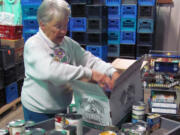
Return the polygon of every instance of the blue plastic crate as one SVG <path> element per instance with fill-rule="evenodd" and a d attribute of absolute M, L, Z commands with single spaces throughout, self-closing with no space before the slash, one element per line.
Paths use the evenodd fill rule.
<path fill-rule="evenodd" d="M 120 44 L 120 30 L 119 32 L 109 31 L 108 32 L 108 44 Z"/>
<path fill-rule="evenodd" d="M 76 3 L 86 3 L 88 1 L 86 0 L 70 0 L 70 2 L 71 4 Z"/>
<path fill-rule="evenodd" d="M 117 17 L 117 18 L 121 16 L 120 15 L 121 7 L 119 6 L 108 6 L 108 18 L 112 18 Z"/>
<path fill-rule="evenodd" d="M 120 57 L 129 58 L 133 58 L 133 60 L 136 56 L 136 46 L 134 45 L 128 44 L 130 45 L 127 44 L 123 45 L 125 44 L 121 44 L 120 47 Z"/>
<path fill-rule="evenodd" d="M 10 103 L 11 102 L 17 98 L 18 98 L 18 92 L 17 83 L 15 82 L 11 84 L 9 84 L 9 85 L 5 87 L 6 95 L 6 103 Z"/>
<path fill-rule="evenodd" d="M 86 35 L 86 44 L 89 45 L 103 45 L 107 44 L 107 33 L 97 32 L 87 32 Z"/>
<path fill-rule="evenodd" d="M 41 5 L 37 4 L 24 4 L 26 5 L 22 5 L 22 17 L 35 16 L 37 15 L 37 11 L 39 6 Z"/>
<path fill-rule="evenodd" d="M 102 17 L 107 18 L 107 6 L 102 5 L 98 4 L 94 4 L 96 5 L 86 5 L 86 17 L 89 18 L 104 18 Z"/>
<path fill-rule="evenodd" d="M 154 20 L 153 19 L 141 18 L 139 19 L 138 20 L 138 24 L 137 28 L 138 26 L 137 31 L 139 33 L 153 33 L 154 31 Z"/>
<path fill-rule="evenodd" d="M 121 18 L 121 31 L 136 31 L 136 19 L 134 18 Z"/>
<path fill-rule="evenodd" d="M 35 3 L 40 5 L 41 4 L 43 0 L 21 0 L 21 5 L 26 4 L 30 4 L 34 3 L 35 5 Z"/>
<path fill-rule="evenodd" d="M 138 4 L 141 6 L 143 5 L 146 6 L 144 5 L 154 6 L 155 5 L 155 1 L 157 0 L 138 0 Z"/>
<path fill-rule="evenodd" d="M 139 6 L 138 9 L 138 18 L 144 18 L 142 17 L 147 18 L 154 18 L 155 16 L 156 11 L 155 10 L 154 6 Z"/>
<path fill-rule="evenodd" d="M 84 17 L 71 17 L 70 20 L 70 31 L 83 32 L 87 31 L 86 30 L 86 18 Z"/>
<path fill-rule="evenodd" d="M 25 41 L 32 36 L 38 32 L 38 29 L 31 29 L 23 31 L 23 35 L 24 41 Z"/>
<path fill-rule="evenodd" d="M 23 29 L 38 29 L 39 26 L 38 23 L 36 16 L 31 16 L 33 17 L 29 17 L 23 18 L 22 23 L 23 21 Z"/>
<path fill-rule="evenodd" d="M 109 6 L 119 6 L 121 4 L 121 0 L 106 0 L 106 5 Z"/>
<path fill-rule="evenodd" d="M 133 44 L 133 46 L 136 42 L 136 32 L 132 32 L 128 31 L 127 32 L 125 31 L 121 31 L 120 39 L 120 43 L 123 44 Z"/>
<path fill-rule="evenodd" d="M 113 31 L 120 31 L 120 18 L 108 18 L 108 30 Z"/>
<path fill-rule="evenodd" d="M 124 18 L 136 18 L 137 16 L 137 5 L 135 4 L 129 4 L 131 5 L 127 4 L 122 4 L 121 9 L 121 17 Z"/>
<path fill-rule="evenodd" d="M 154 41 L 153 42 L 154 36 L 154 35 L 150 33 L 137 33 L 137 46 L 152 46 Z"/>
<path fill-rule="evenodd" d="M 105 61 L 107 61 L 107 45 L 100 46 L 94 45 L 87 45 L 86 48 L 86 50 L 90 51 L 92 54 L 100 58 Z"/>
<path fill-rule="evenodd" d="M 106 33 L 107 31 L 107 20 L 104 18 L 87 18 L 87 32 L 101 32 Z"/>
<path fill-rule="evenodd" d="M 118 44 L 108 44 L 108 57 L 119 57 L 120 53 L 120 45 Z"/>

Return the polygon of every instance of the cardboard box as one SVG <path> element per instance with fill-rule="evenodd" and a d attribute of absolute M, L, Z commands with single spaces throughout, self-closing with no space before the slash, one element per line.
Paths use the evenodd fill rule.
<path fill-rule="evenodd" d="M 77 112 L 83 116 L 83 120 L 86 126 L 97 128 L 104 126 L 119 126 L 127 116 L 131 113 L 133 104 L 138 101 L 143 101 L 143 96 L 144 98 L 143 91 L 141 81 L 140 71 L 143 61 L 143 57 L 135 62 L 126 70 L 125 70 L 117 80 L 114 89 L 109 93 L 111 93 L 109 99 L 105 92 L 106 91 L 99 87 L 99 85 L 87 82 L 77 81 L 72 82 L 72 87 L 74 91 L 75 103 L 77 106 Z"/>

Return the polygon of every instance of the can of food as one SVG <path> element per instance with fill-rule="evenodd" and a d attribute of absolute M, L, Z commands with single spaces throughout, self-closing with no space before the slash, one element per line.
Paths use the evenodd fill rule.
<path fill-rule="evenodd" d="M 25 135 L 32 135 L 32 131 L 30 130 L 25 130 Z"/>
<path fill-rule="evenodd" d="M 112 131 L 106 131 L 99 133 L 99 135 L 117 135 L 116 132 Z"/>
<path fill-rule="evenodd" d="M 48 132 L 47 135 L 67 135 L 67 132 L 65 131 L 52 130 Z"/>
<path fill-rule="evenodd" d="M 138 111 L 144 111 L 145 109 L 145 104 L 142 102 L 140 101 L 138 102 L 134 104 L 133 103 L 132 109 Z"/>
<path fill-rule="evenodd" d="M 66 115 L 66 120 L 68 121 L 69 125 L 72 125 L 76 127 L 76 134 L 79 135 L 83 135 L 82 120 L 82 115 L 73 113 L 71 114 Z"/>
<path fill-rule="evenodd" d="M 41 128 L 35 128 L 31 130 L 32 134 L 33 135 L 45 135 L 46 131 L 45 129 Z"/>
<path fill-rule="evenodd" d="M 25 121 L 23 120 L 17 120 L 9 122 L 8 126 L 10 135 L 16 135 L 14 134 L 19 133 L 20 134 L 25 132 Z"/>
<path fill-rule="evenodd" d="M 121 134 L 124 135 L 128 134 L 130 130 L 133 125 L 132 123 L 124 123 L 123 125 L 122 123 L 121 130 Z"/>
<path fill-rule="evenodd" d="M 69 123 L 66 122 L 66 117 L 65 119 L 66 115 L 65 113 L 60 113 L 56 115 L 55 116 L 55 128 L 56 130 L 63 129 L 64 125 Z"/>
<path fill-rule="evenodd" d="M 0 129 L 0 135 L 8 135 L 9 134 L 8 130 L 4 129 Z"/>

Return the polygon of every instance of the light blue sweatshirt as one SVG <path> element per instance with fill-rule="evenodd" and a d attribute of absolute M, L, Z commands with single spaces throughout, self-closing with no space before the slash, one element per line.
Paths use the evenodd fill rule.
<path fill-rule="evenodd" d="M 67 83 L 73 80 L 77 80 L 83 77 L 91 78 L 92 73 L 91 69 L 95 69 L 95 70 L 106 74 L 110 76 L 116 71 L 110 63 L 106 63 L 100 59 L 96 57 L 89 52 L 84 50 L 77 42 L 66 36 L 65 36 L 63 41 L 59 45 L 55 45 L 52 41 L 50 41 L 40 28 L 39 32 L 27 40 L 24 47 L 24 56 L 25 72 L 25 76 L 24 83 L 22 88 L 21 99 L 22 104 L 28 109 L 35 112 L 44 113 L 57 113 L 58 111 L 66 109 L 71 102 L 72 98 L 72 91 L 68 91 L 66 88 Z M 59 52 L 56 50 L 64 50 L 64 52 Z"/>

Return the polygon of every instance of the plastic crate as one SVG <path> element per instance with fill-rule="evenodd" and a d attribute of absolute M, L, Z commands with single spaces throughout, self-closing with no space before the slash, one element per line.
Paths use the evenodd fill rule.
<path fill-rule="evenodd" d="M 87 43 L 86 41 L 87 45 L 106 45 L 107 43 L 107 34 L 106 33 L 96 32 L 88 32 L 86 35 L 86 39 Z"/>
<path fill-rule="evenodd" d="M 4 82 L 4 86 L 11 84 L 11 83 L 16 81 L 17 80 L 16 75 L 16 70 L 15 65 L 14 67 L 4 70 L 3 69 Z"/>
<path fill-rule="evenodd" d="M 121 31 L 136 31 L 136 19 L 132 18 L 121 18 Z"/>
<path fill-rule="evenodd" d="M 155 13 L 154 6 L 139 6 L 138 9 L 138 17 L 143 17 L 154 18 L 155 17 Z"/>
<path fill-rule="evenodd" d="M 17 84 L 18 83 L 14 82 L 5 87 L 6 93 L 6 103 L 10 103 L 11 102 L 17 98 L 18 98 L 18 93 Z"/>
<path fill-rule="evenodd" d="M 137 45 L 140 46 L 152 46 L 153 44 L 153 34 L 144 33 L 140 34 L 142 33 L 138 33 L 137 36 Z"/>
<path fill-rule="evenodd" d="M 138 19 L 138 23 L 137 28 L 138 26 L 137 31 L 139 33 L 153 33 L 154 31 L 154 19 L 140 18 Z"/>
<path fill-rule="evenodd" d="M 103 19 L 99 18 L 101 19 L 97 18 L 88 18 L 87 21 L 87 32 L 105 32 L 103 33 L 107 32 L 107 24 L 106 21 L 107 23 L 106 19 Z"/>
<path fill-rule="evenodd" d="M 119 6 L 121 4 L 121 0 L 106 0 L 106 5 L 109 6 L 113 6 L 111 5 L 115 6 Z"/>
<path fill-rule="evenodd" d="M 72 39 L 73 39 L 79 43 L 82 44 L 86 44 L 86 33 L 84 32 L 71 32 L 71 35 Z"/>
<path fill-rule="evenodd" d="M 136 52 L 136 56 L 139 57 L 143 56 L 144 54 L 148 54 L 151 49 L 152 51 L 152 46 L 141 46 L 137 45 L 137 46 L 136 50 L 137 48 Z"/>
<path fill-rule="evenodd" d="M 23 31 L 23 33 L 24 41 L 25 41 L 32 36 L 38 32 L 38 28 L 37 30 L 35 29 L 31 29 Z"/>
<path fill-rule="evenodd" d="M 118 44 L 108 44 L 108 57 L 119 57 L 120 53 L 120 45 Z"/>
<path fill-rule="evenodd" d="M 118 6 L 108 6 L 108 18 L 113 18 L 118 17 L 116 18 L 120 17 L 121 6 L 120 5 Z"/>
<path fill-rule="evenodd" d="M 120 18 L 109 18 L 108 21 L 108 30 L 111 31 L 120 31 L 120 24 L 121 26 L 120 22 Z"/>
<path fill-rule="evenodd" d="M 39 26 L 36 16 L 31 16 L 33 17 L 27 17 L 22 20 L 23 24 L 23 28 L 24 30 L 27 29 L 38 29 L 39 27 Z"/>
<path fill-rule="evenodd" d="M 15 66 L 15 54 L 14 49 L 9 47 L 10 46 L 0 46 L 0 68 L 5 69 L 7 69 Z"/>
<path fill-rule="evenodd" d="M 37 11 L 40 5 L 38 4 L 25 4 L 23 5 L 22 6 L 22 17 L 24 18 L 25 17 L 32 16 L 36 16 L 37 15 Z"/>
<path fill-rule="evenodd" d="M 133 58 L 133 60 L 136 56 L 136 49 L 135 45 L 127 45 L 121 44 L 120 47 L 120 57 L 129 58 Z"/>
<path fill-rule="evenodd" d="M 102 46 L 92 45 L 87 45 L 86 48 L 87 51 L 89 51 L 94 55 L 100 58 L 105 61 L 107 61 L 107 45 Z"/>
<path fill-rule="evenodd" d="M 70 4 L 74 4 L 73 3 L 75 4 L 80 3 L 86 3 L 87 0 L 70 0 Z"/>
<path fill-rule="evenodd" d="M 107 18 L 107 7 L 102 5 L 87 5 L 86 8 L 86 14 L 87 18 L 103 18 L 103 17 Z"/>
<path fill-rule="evenodd" d="M 124 31 L 121 31 L 120 38 L 120 43 L 123 44 L 131 44 L 135 45 L 136 43 L 136 32 L 132 32 L 126 31 L 128 32 Z"/>
<path fill-rule="evenodd" d="M 35 3 L 40 5 L 41 4 L 43 0 L 21 0 L 21 5 L 26 4 L 30 4 Z"/>
<path fill-rule="evenodd" d="M 126 4 L 122 4 L 121 9 L 121 18 L 136 18 L 137 16 L 137 5 L 135 4 L 130 4 L 132 5 Z"/>
<path fill-rule="evenodd" d="M 107 0 L 86 0 L 87 4 L 98 4 L 105 5 L 106 1 Z"/>
<path fill-rule="evenodd" d="M 71 17 L 70 20 L 70 31 L 83 32 L 87 31 L 86 30 L 86 18 L 84 17 Z"/>
<path fill-rule="evenodd" d="M 3 69 L 0 68 L 0 89 L 4 88 L 4 76 Z"/>
<path fill-rule="evenodd" d="M 13 40 L 17 39 L 21 39 L 22 37 L 23 26 L 16 26 L 4 25 L 0 25 L 0 38 L 3 39 L 13 39 Z"/>
<path fill-rule="evenodd" d="M 24 79 L 25 75 L 24 62 L 23 61 L 15 64 L 16 70 L 16 79 L 19 80 Z"/>
<path fill-rule="evenodd" d="M 81 3 L 79 4 L 71 4 L 71 16 L 74 17 L 86 17 L 86 4 Z"/>
<path fill-rule="evenodd" d="M 4 106 L 6 104 L 6 100 L 5 89 L 4 88 L 0 88 L 0 107 Z"/>
<path fill-rule="evenodd" d="M 157 0 L 138 0 L 138 4 L 142 6 L 144 5 L 145 6 L 149 6 L 147 5 L 151 6 L 154 6 L 155 5 L 155 1 Z"/>
<path fill-rule="evenodd" d="M 122 2 L 120 3 L 125 4 L 137 4 L 137 0 L 122 0 Z"/>
<path fill-rule="evenodd" d="M 120 30 L 119 32 L 109 31 L 108 32 L 108 44 L 120 44 Z"/>

